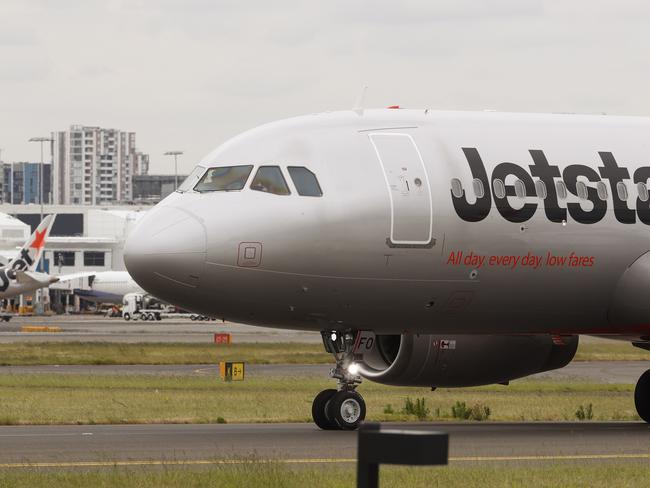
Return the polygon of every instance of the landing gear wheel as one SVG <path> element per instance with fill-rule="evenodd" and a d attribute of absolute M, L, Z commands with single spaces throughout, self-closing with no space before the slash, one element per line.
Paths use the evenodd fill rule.
<path fill-rule="evenodd" d="M 316 425 L 323 430 L 331 430 L 338 429 L 338 425 L 328 419 L 326 411 L 328 403 L 337 392 L 335 389 L 327 389 L 320 392 L 314 399 L 312 405 L 312 417 Z"/>
<path fill-rule="evenodd" d="M 641 376 L 637 382 L 635 389 L 634 396 L 635 406 L 638 414 L 645 422 L 650 423 L 650 370 L 646 370 Z"/>
<path fill-rule="evenodd" d="M 322 330 L 321 335 L 326 352 L 333 354 L 336 361 L 336 366 L 330 370 L 330 377 L 337 380 L 337 390 L 324 390 L 315 398 L 312 407 L 312 415 L 315 422 L 321 429 L 355 430 L 365 418 L 366 410 L 365 402 L 359 393 L 355 391 L 356 386 L 362 382 L 358 367 L 354 367 L 356 358 L 355 351 L 359 331 L 349 330 Z"/>
<path fill-rule="evenodd" d="M 360 394 L 352 390 L 343 390 L 336 393 L 330 400 L 327 405 L 327 417 L 333 421 L 341 430 L 355 430 L 365 418 L 366 412 L 365 402 Z"/>

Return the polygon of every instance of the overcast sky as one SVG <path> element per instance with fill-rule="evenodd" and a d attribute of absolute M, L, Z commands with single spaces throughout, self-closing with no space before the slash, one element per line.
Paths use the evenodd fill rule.
<path fill-rule="evenodd" d="M 0 0 L 0 145 L 4 161 L 39 160 L 39 147 L 26 139 L 66 128 L 71 124 L 97 125 L 136 131 L 138 148 L 151 155 L 153 173 L 173 173 L 173 164 L 161 154 L 168 149 L 184 149 L 180 167 L 186 172 L 204 155 L 233 135 L 265 122 L 305 113 L 352 108 L 363 84 L 369 85 L 365 106 L 378 107 L 396 104 L 407 107 L 442 109 L 491 109 L 515 111 L 601 112 L 637 115 L 650 115 L 650 1 L 406 0 L 326 0 L 320 1 L 258 0 Z"/>

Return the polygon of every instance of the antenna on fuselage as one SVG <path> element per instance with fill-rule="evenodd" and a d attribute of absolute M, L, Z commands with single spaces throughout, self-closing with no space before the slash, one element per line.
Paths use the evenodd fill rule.
<path fill-rule="evenodd" d="M 353 110 L 357 115 L 362 116 L 364 111 L 364 107 L 365 97 L 367 90 L 368 86 L 366 85 L 365 84 L 362 88 L 361 92 L 357 98 L 354 105 Z"/>

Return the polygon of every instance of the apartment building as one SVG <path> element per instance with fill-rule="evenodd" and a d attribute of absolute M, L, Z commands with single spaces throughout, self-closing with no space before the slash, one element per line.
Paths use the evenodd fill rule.
<path fill-rule="evenodd" d="M 136 175 L 147 174 L 149 165 L 149 156 L 138 151 L 136 147 L 136 133 L 93 126 L 72 125 L 67 131 L 53 132 L 52 197 L 53 203 L 71 205 L 97 205 L 120 202 L 130 202 L 133 197 L 132 177 Z"/>
<path fill-rule="evenodd" d="M 0 183 L 2 190 L 2 203 L 17 204 L 40 204 L 41 200 L 41 189 L 43 196 L 43 203 L 48 204 L 52 203 L 51 174 L 51 164 L 46 163 L 41 167 L 41 163 L 25 162 L 17 162 L 13 163 L 0 163 L 1 171 Z M 41 172 L 43 177 L 43 185 L 40 184 Z"/>

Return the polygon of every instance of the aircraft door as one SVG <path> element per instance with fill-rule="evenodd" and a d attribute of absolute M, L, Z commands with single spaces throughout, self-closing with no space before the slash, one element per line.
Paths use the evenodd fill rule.
<path fill-rule="evenodd" d="M 431 247 L 434 242 L 432 238 L 432 203 L 429 180 L 425 165 L 413 138 L 409 134 L 397 133 L 374 133 L 368 135 L 374 148 L 384 175 L 390 200 L 391 212 L 391 224 L 390 235 L 386 242 L 392 247 Z"/>

